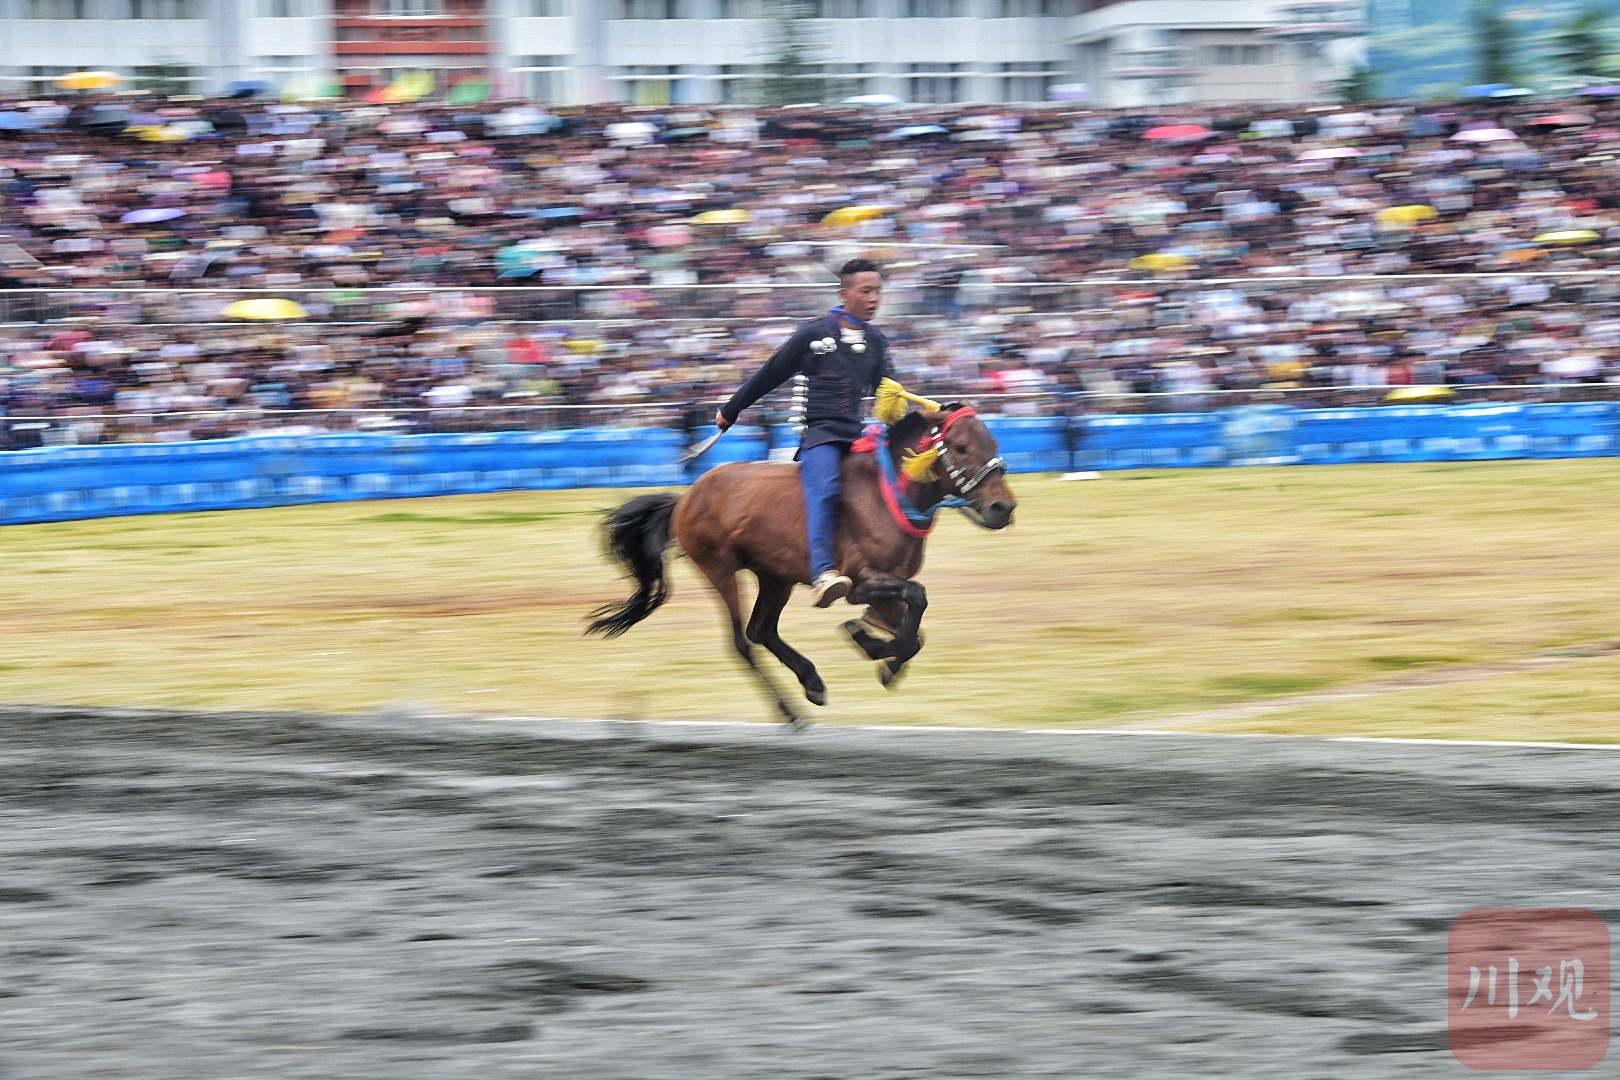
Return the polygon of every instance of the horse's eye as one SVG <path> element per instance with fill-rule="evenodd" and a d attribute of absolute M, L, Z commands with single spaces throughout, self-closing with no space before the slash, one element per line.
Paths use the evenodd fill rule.
<path fill-rule="evenodd" d="M 958 454 L 965 454 L 969 448 L 964 444 L 959 443 L 954 445 L 953 450 Z"/>

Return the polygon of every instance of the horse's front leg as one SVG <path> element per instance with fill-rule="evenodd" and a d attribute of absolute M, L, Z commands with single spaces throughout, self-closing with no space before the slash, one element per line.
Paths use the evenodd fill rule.
<path fill-rule="evenodd" d="M 920 624 L 927 605 L 926 591 L 918 582 L 891 575 L 878 575 L 860 580 L 848 598 L 851 603 L 864 603 L 878 609 L 881 617 L 889 617 L 898 609 L 893 641 L 886 643 L 864 631 L 852 630 L 846 623 L 846 631 L 873 659 L 885 659 L 879 669 L 880 683 L 890 687 L 904 666 L 921 648 Z"/>

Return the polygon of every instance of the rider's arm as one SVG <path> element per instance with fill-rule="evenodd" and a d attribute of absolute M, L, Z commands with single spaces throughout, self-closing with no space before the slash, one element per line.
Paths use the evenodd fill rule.
<path fill-rule="evenodd" d="M 798 331 L 781 346 L 764 366 L 745 382 L 720 409 L 716 420 L 724 420 L 727 428 L 736 421 L 740 413 L 799 373 L 802 357 L 814 335 L 813 324 L 809 324 Z"/>

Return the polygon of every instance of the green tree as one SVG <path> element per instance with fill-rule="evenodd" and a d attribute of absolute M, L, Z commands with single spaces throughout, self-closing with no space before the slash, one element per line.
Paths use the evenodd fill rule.
<path fill-rule="evenodd" d="M 1581 8 L 1558 30 L 1554 39 L 1552 54 L 1562 72 L 1576 76 L 1600 77 L 1605 74 L 1608 45 L 1607 14 L 1599 4 L 1589 2 Z"/>
<path fill-rule="evenodd" d="M 1340 102 L 1346 104 L 1354 104 L 1376 100 L 1378 96 L 1379 75 L 1369 66 L 1362 66 L 1353 70 L 1344 78 L 1338 81 L 1334 88 L 1335 98 Z"/>
<path fill-rule="evenodd" d="M 1478 68 L 1478 78 L 1483 83 L 1512 83 L 1516 81 L 1513 60 L 1514 32 L 1502 13 L 1501 0 L 1471 0 L 1470 15 Z"/>
<path fill-rule="evenodd" d="M 813 63 L 817 49 L 811 30 L 812 5 L 809 0 L 771 0 L 772 12 L 771 55 L 763 70 L 761 100 L 769 106 L 821 101 L 825 90 L 818 64 Z"/>

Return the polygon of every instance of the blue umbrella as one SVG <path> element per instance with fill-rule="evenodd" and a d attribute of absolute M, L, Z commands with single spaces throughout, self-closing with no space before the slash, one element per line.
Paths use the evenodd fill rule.
<path fill-rule="evenodd" d="M 885 136 L 886 139 L 897 140 L 928 135 L 949 134 L 948 129 L 938 125 L 912 125 L 899 128 Z"/>
<path fill-rule="evenodd" d="M 17 112 L 0 112 L 0 131 L 23 131 L 32 130 L 35 126 L 33 119 L 26 114 Z"/>
<path fill-rule="evenodd" d="M 569 206 L 545 208 L 537 211 L 534 216 L 544 219 L 553 219 L 582 216 L 584 212 L 582 208 Z"/>
<path fill-rule="evenodd" d="M 165 222 L 186 216 L 187 212 L 179 208 L 142 208 L 125 214 L 119 219 L 123 223 L 135 223 L 139 224 Z"/>

